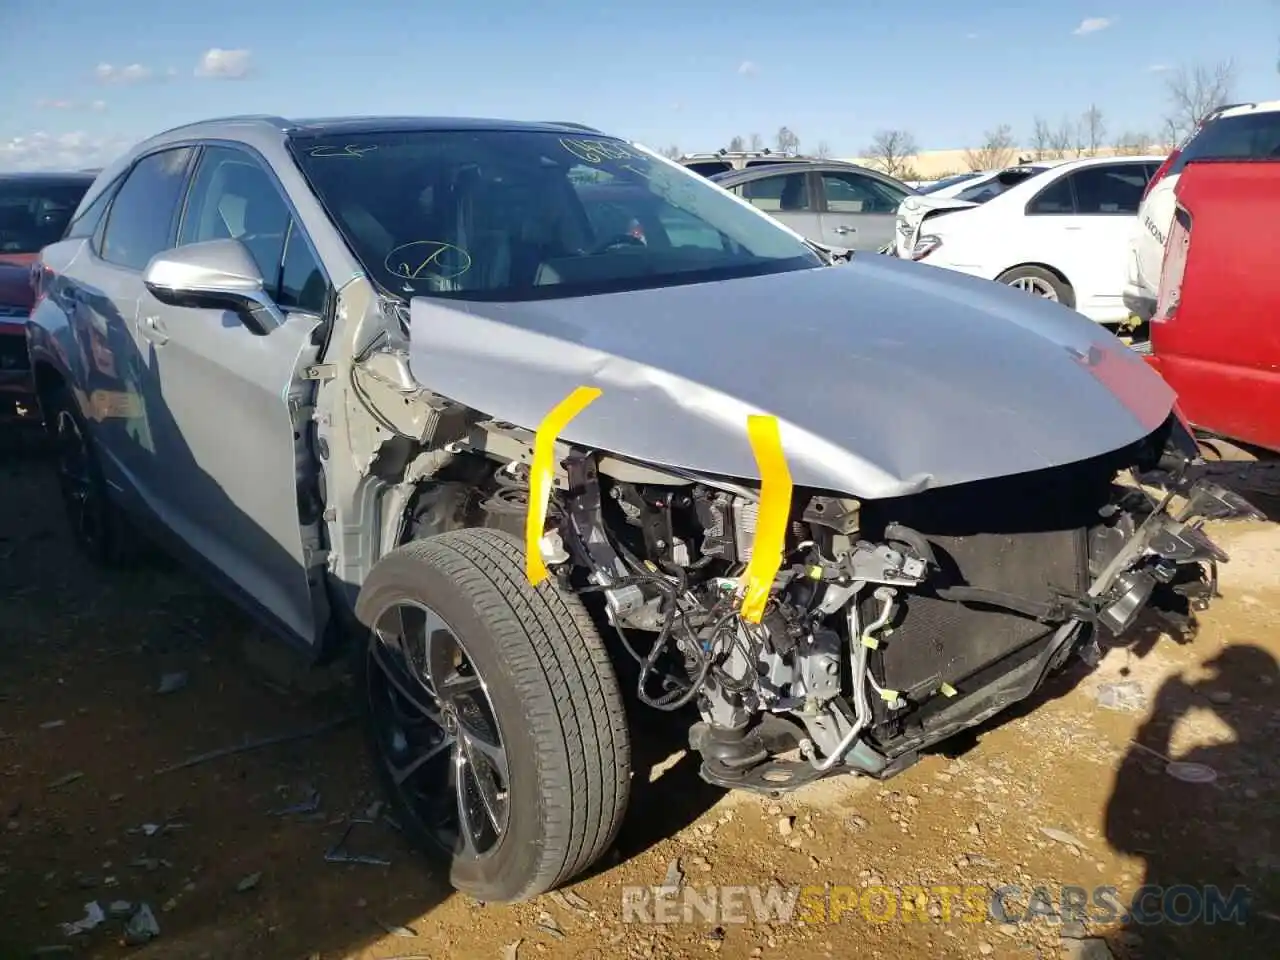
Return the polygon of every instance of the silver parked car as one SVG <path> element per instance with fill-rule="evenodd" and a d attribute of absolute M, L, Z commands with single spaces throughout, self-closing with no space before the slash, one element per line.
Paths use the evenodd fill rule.
<path fill-rule="evenodd" d="M 626 809 L 631 773 L 625 687 L 650 708 L 690 713 L 690 739 L 710 783 L 773 794 L 840 772 L 885 778 L 911 765 L 921 751 L 1027 697 L 1074 653 L 1092 659 L 1102 631 L 1121 634 L 1148 603 L 1177 615 L 1211 596 L 1219 551 L 1192 520 L 1250 513 L 1249 505 L 1180 472 L 1195 448 L 1163 380 L 1107 333 L 1070 310 L 990 283 L 889 258 L 856 256 L 840 268 L 760 211 L 644 148 L 579 126 L 448 119 L 287 120 L 261 117 L 203 122 L 155 136 L 101 173 L 61 241 L 42 251 L 29 339 L 43 412 L 56 441 L 63 494 L 78 541 L 100 561 L 126 561 L 140 529 L 180 553 L 312 658 L 351 654 L 376 769 L 408 835 L 446 862 L 453 884 L 485 901 L 524 899 L 576 877 L 610 846 Z M 1179 508 L 1115 480 L 1133 470 L 1185 494 Z"/>
<path fill-rule="evenodd" d="M 838 161 L 792 161 L 785 164 L 752 167 L 712 176 L 711 180 L 769 214 L 802 236 L 833 251 L 881 251 L 891 246 L 895 238 L 896 213 L 900 203 L 917 192 L 894 178 L 857 165 Z"/>

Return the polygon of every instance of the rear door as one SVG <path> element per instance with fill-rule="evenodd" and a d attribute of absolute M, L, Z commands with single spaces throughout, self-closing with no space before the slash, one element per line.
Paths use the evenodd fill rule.
<path fill-rule="evenodd" d="M 750 179 L 731 188 L 733 192 L 803 236 L 815 242 L 823 243 L 820 219 L 812 189 L 811 179 L 807 173 L 800 171 L 770 174 Z"/>
<path fill-rule="evenodd" d="M 141 506 L 162 517 L 168 512 L 164 501 L 173 492 L 155 441 L 154 422 L 164 416 L 149 380 L 148 359 L 136 340 L 135 322 L 140 300 L 151 299 L 142 283 L 142 272 L 153 255 L 171 246 L 178 207 L 195 149 L 183 146 L 153 152 L 136 161 L 114 194 L 94 235 L 67 272 L 64 298 L 68 305 L 77 355 L 79 398 L 101 454 L 108 483 L 134 507 Z"/>
<path fill-rule="evenodd" d="M 1026 205 L 1021 238 L 1017 244 L 1017 259 L 1023 262 L 1042 262 L 1062 272 L 1073 289 L 1076 309 L 1101 323 L 1123 322 L 1127 315 L 1122 299 L 1126 270 L 1125 256 L 1132 227 L 1151 169 L 1145 161 L 1118 161 L 1079 168 L 1052 178 Z"/>
<path fill-rule="evenodd" d="M 909 194 L 871 176 L 854 171 L 822 171 L 817 174 L 820 184 L 822 242 L 833 247 L 869 251 L 877 251 L 893 243 L 897 209 Z"/>
<path fill-rule="evenodd" d="M 273 174 L 256 156 L 233 146 L 213 145 L 202 148 L 178 231 L 177 246 L 230 237 L 246 245 L 285 321 L 264 335 L 252 332 L 233 311 L 165 305 L 147 295 L 139 314 L 138 335 L 149 344 L 151 377 L 164 418 L 155 428 L 165 462 L 172 526 L 216 571 L 277 622 L 307 642 L 316 640 L 317 622 L 312 595 L 315 559 L 304 545 L 302 527 L 319 521 L 318 501 L 305 468 L 309 400 L 298 372 L 316 354 L 310 338 L 325 312 L 330 287 L 317 255 Z"/>
<path fill-rule="evenodd" d="M 1073 284 L 1076 290 L 1077 306 L 1084 312 L 1094 314 L 1108 322 L 1124 320 L 1128 314 L 1122 299 L 1127 273 L 1126 255 L 1143 193 L 1153 171 L 1149 163 L 1142 161 L 1127 161 L 1090 166 L 1077 170 L 1070 177 L 1075 195 L 1076 217 L 1063 224 L 1068 234 L 1063 243 L 1071 250 Z"/>

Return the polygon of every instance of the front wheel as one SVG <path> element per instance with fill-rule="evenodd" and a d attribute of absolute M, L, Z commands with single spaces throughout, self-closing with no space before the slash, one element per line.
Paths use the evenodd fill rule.
<path fill-rule="evenodd" d="M 452 886 L 482 901 L 511 902 L 547 892 L 584 870 L 612 844 L 626 808 L 630 782 L 630 750 L 625 710 L 611 662 L 582 602 L 547 581 L 533 589 L 524 576 L 522 546 L 511 536 L 491 529 L 462 529 L 406 544 L 379 561 L 362 587 L 356 613 L 369 632 L 358 653 L 357 676 L 366 731 L 379 778 L 411 841 L 448 867 Z"/>

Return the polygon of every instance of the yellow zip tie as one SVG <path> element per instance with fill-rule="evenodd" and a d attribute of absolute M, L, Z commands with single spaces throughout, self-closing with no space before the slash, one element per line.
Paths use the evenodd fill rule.
<path fill-rule="evenodd" d="M 878 640 L 874 635 L 867 633 L 862 635 L 861 640 L 862 645 L 873 650 L 878 648 Z"/>
<path fill-rule="evenodd" d="M 748 622 L 757 623 L 761 621 L 776 575 L 781 565 L 792 498 L 792 481 L 783 451 L 776 417 L 765 415 L 748 415 L 747 432 L 761 477 L 760 500 L 752 555 L 742 579 L 744 594 L 740 610 L 741 617 Z"/>
<path fill-rule="evenodd" d="M 597 387 L 579 386 L 549 411 L 536 429 L 530 473 L 528 509 L 525 529 L 526 574 L 531 585 L 536 586 L 548 577 L 548 571 L 542 557 L 541 545 L 554 475 L 554 453 L 556 440 L 570 421 L 580 413 L 603 392 Z"/>
<path fill-rule="evenodd" d="M 956 689 L 948 683 L 944 682 L 939 689 L 939 692 L 945 697 L 949 698 L 954 697 L 957 693 Z"/>
<path fill-rule="evenodd" d="M 880 697 L 886 702 L 891 703 L 899 699 L 899 691 L 886 689 L 879 690 Z"/>

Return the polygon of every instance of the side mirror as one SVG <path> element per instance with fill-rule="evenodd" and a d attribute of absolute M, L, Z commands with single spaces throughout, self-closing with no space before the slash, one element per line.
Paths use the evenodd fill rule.
<path fill-rule="evenodd" d="M 178 306 L 229 310 L 238 313 L 248 330 L 263 336 L 283 323 L 283 315 L 265 291 L 265 283 L 257 264 L 244 244 L 234 239 L 214 239 L 170 249 L 154 255 L 143 273 L 143 281 L 150 293 L 163 303 Z"/>

